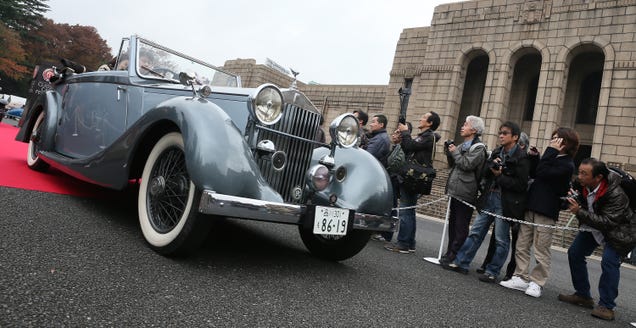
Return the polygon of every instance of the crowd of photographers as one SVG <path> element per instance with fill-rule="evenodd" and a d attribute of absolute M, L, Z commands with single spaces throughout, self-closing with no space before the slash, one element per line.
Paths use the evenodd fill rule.
<path fill-rule="evenodd" d="M 620 176 L 610 172 L 606 164 L 594 158 L 585 159 L 575 168 L 574 158 L 579 146 L 579 136 L 573 129 L 562 127 L 553 130 L 548 146 L 542 154 L 530 144 L 527 136 L 516 123 L 508 121 L 500 125 L 498 132 L 498 146 L 490 152 L 480 138 L 485 128 L 483 119 L 472 115 L 467 117 L 460 130 L 461 143 L 456 146 L 454 140 L 446 140 L 443 148 L 451 169 L 446 186 L 446 193 L 450 198 L 448 218 L 448 242 L 445 254 L 439 260 L 443 268 L 468 275 L 470 265 L 491 227 L 493 231 L 487 258 L 477 271 L 481 282 L 498 283 L 503 287 L 524 292 L 527 296 L 540 297 L 550 274 L 552 239 L 555 225 L 561 210 L 568 210 L 577 217 L 581 227 L 568 251 L 568 257 L 574 294 L 557 296 L 561 301 L 592 309 L 591 316 L 613 321 L 620 276 L 620 264 L 636 246 L 635 225 L 636 216 L 631 209 L 628 198 L 620 186 Z M 395 159 L 396 149 L 404 153 L 403 157 L 414 158 L 423 165 L 433 165 L 436 143 L 442 138 L 435 132 L 440 123 L 440 116 L 434 112 L 425 113 L 417 123 L 419 133 L 412 137 L 410 127 L 404 122 L 400 122 L 396 131 L 389 135 L 386 130 L 388 122 L 386 116 L 379 114 L 372 117 L 367 131 L 368 115 L 361 111 L 355 111 L 363 132 L 360 148 L 365 149 L 383 164 L 391 176 L 395 193 L 394 207 L 407 208 L 399 211 L 399 229 L 395 243 L 391 233 L 373 235 L 373 239 L 386 242 L 384 249 L 403 254 L 414 253 L 416 224 L 414 208 L 420 195 L 405 190 L 400 184 L 400 170 L 394 167 L 396 162 L 403 163 L 405 158 Z M 596 304 L 591 296 L 586 259 L 599 246 L 603 247 L 599 285 L 600 298 Z M 500 282 L 499 276 L 512 248 L 511 259 Z M 477 215 L 471 225 L 474 209 L 478 209 Z"/>

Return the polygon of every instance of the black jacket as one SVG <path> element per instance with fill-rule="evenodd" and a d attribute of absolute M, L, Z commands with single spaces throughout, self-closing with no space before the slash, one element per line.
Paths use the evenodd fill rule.
<path fill-rule="evenodd" d="M 600 231 L 604 236 L 607 242 L 622 256 L 625 256 L 636 247 L 636 215 L 629 206 L 629 199 L 620 186 L 621 177 L 611 172 L 604 185 L 600 187 L 595 201 L 592 206 L 593 206 L 594 213 L 588 211 L 587 198 L 587 191 L 583 188 L 579 188 L 579 196 L 577 199 L 581 207 L 576 216 L 580 223 L 586 224 Z"/>
<path fill-rule="evenodd" d="M 408 159 L 413 152 L 415 158 L 419 164 L 432 166 L 432 156 L 435 143 L 441 138 L 433 130 L 428 129 L 418 134 L 413 140 L 408 131 L 402 131 L 402 139 L 401 146 Z"/>
<path fill-rule="evenodd" d="M 560 156 L 558 151 L 552 147 L 548 147 L 539 161 L 534 172 L 534 180 L 530 187 L 528 192 L 527 209 L 534 212 L 548 217 L 557 220 L 561 209 L 562 200 L 559 197 L 566 196 L 570 186 L 570 182 L 575 168 L 573 160 L 570 155 Z"/>
<path fill-rule="evenodd" d="M 484 193 L 480 197 L 478 204 L 483 207 L 486 196 L 491 189 L 496 185 L 501 189 L 501 198 L 502 202 L 503 216 L 522 220 L 526 206 L 526 200 L 528 179 L 530 168 L 530 164 L 527 154 L 524 150 L 517 146 L 514 152 L 505 160 L 505 164 L 502 170 L 502 174 L 496 177 L 494 175 L 490 169 L 492 163 L 495 159 L 500 157 L 502 145 L 493 150 L 483 170 Z"/>
<path fill-rule="evenodd" d="M 378 131 L 372 132 L 367 136 L 369 137 L 366 150 L 379 160 L 385 168 L 387 165 L 387 158 L 391 150 L 391 143 L 388 135 L 385 128 Z"/>

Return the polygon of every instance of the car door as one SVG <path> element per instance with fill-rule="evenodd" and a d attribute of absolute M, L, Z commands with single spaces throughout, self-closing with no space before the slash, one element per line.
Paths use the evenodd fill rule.
<path fill-rule="evenodd" d="M 110 146 L 125 130 L 128 99 L 128 90 L 124 75 L 119 72 L 113 72 L 122 75 L 121 78 L 112 78 L 113 73 L 108 72 L 92 72 L 78 79 L 77 83 L 69 83 L 64 94 L 58 124 L 56 139 L 56 151 L 64 155 L 73 158 L 85 158 L 93 156 Z"/>

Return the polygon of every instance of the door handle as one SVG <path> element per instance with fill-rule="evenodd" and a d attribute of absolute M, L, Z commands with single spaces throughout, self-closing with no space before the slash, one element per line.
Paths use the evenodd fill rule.
<path fill-rule="evenodd" d="M 121 86 L 117 86 L 117 101 L 120 101 L 121 99 L 121 92 L 126 92 L 127 90 L 127 88 Z"/>

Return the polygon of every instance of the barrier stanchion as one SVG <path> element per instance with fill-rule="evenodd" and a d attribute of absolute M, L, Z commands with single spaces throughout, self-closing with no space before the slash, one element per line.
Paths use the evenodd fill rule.
<path fill-rule="evenodd" d="M 449 221 L 451 198 L 452 197 L 448 197 L 448 201 L 443 230 L 439 248 L 438 257 L 437 258 L 429 257 L 425 257 L 422 259 L 428 262 L 436 264 L 440 264 L 439 260 L 441 259 L 445 238 L 447 231 Z"/>

